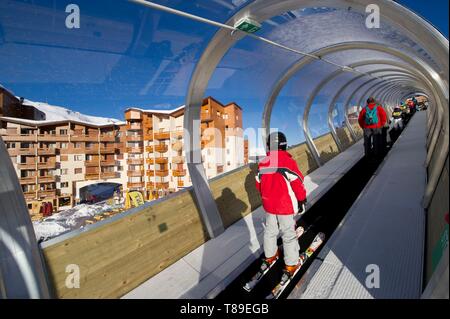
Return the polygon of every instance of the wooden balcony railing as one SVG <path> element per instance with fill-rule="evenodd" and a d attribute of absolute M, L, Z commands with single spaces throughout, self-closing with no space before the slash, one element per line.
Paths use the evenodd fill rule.
<path fill-rule="evenodd" d="M 174 177 L 181 177 L 186 176 L 186 170 L 184 169 L 180 169 L 182 170 L 173 170 L 172 172 Z"/>
<path fill-rule="evenodd" d="M 168 162 L 168 158 L 166 157 L 159 157 L 155 158 L 155 163 L 160 164 L 167 164 Z"/>
<path fill-rule="evenodd" d="M 54 198 L 56 197 L 56 190 L 43 190 L 38 192 L 38 197 L 42 197 L 49 198 L 47 197 Z"/>
<path fill-rule="evenodd" d="M 34 176 L 30 176 L 32 177 L 21 177 L 20 180 L 20 184 L 24 185 L 27 184 L 36 184 L 36 177 Z"/>
<path fill-rule="evenodd" d="M 18 163 L 18 168 L 22 170 L 35 170 L 36 168 L 36 163 L 20 163 L 19 165 Z"/>
<path fill-rule="evenodd" d="M 155 175 L 160 177 L 164 177 L 169 175 L 169 171 L 167 170 L 156 170 L 155 173 Z"/>
<path fill-rule="evenodd" d="M 56 167 L 56 162 L 42 162 L 38 163 L 38 169 L 55 169 Z"/>
<path fill-rule="evenodd" d="M 159 144 L 161 145 L 155 145 L 154 147 L 157 152 L 164 153 L 168 151 L 168 146 L 164 144 L 165 145 L 163 145 Z"/>
<path fill-rule="evenodd" d="M 38 179 L 38 183 L 52 183 L 56 182 L 56 180 L 55 176 L 39 176 Z"/>
<path fill-rule="evenodd" d="M 108 179 L 119 178 L 120 176 L 121 175 L 117 172 L 102 172 L 101 175 L 101 179 Z"/>
<path fill-rule="evenodd" d="M 128 188 L 144 188 L 145 186 L 145 182 L 128 182 L 127 184 Z"/>
<path fill-rule="evenodd" d="M 141 135 L 127 135 L 126 137 L 126 141 L 134 142 L 138 142 L 143 140 L 143 136 Z"/>
<path fill-rule="evenodd" d="M 56 149 L 54 148 L 38 148 L 37 151 L 38 155 L 55 155 L 56 153 Z"/>
<path fill-rule="evenodd" d="M 126 152 L 131 153 L 143 153 L 143 148 L 141 147 L 127 147 L 126 150 Z"/>
<path fill-rule="evenodd" d="M 143 170 L 128 170 L 127 172 L 127 176 L 130 177 L 143 177 L 145 173 L 145 171 Z"/>
<path fill-rule="evenodd" d="M 154 134 L 154 138 L 158 140 L 161 140 L 170 139 L 170 132 L 155 132 Z"/>
<path fill-rule="evenodd" d="M 143 165 L 144 163 L 144 159 L 142 158 L 128 158 L 127 160 L 127 164 L 130 165 Z"/>
<path fill-rule="evenodd" d="M 146 158 L 146 163 L 150 165 L 153 165 L 154 163 L 154 158 Z"/>
<path fill-rule="evenodd" d="M 27 142 L 34 142 L 37 140 L 37 136 L 34 134 L 14 134 L 10 135 L 2 135 L 2 139 L 6 142 L 10 141 Z"/>
<path fill-rule="evenodd" d="M 172 158 L 172 163 L 176 164 L 180 164 L 184 163 L 184 157 L 182 156 L 176 156 Z"/>
<path fill-rule="evenodd" d="M 146 152 L 151 153 L 153 153 L 154 150 L 153 146 L 146 146 L 145 148 Z"/>
<path fill-rule="evenodd" d="M 70 136 L 70 140 L 73 142 L 98 142 L 99 138 L 98 134 L 90 134 L 92 135 L 84 134 L 75 134 Z"/>

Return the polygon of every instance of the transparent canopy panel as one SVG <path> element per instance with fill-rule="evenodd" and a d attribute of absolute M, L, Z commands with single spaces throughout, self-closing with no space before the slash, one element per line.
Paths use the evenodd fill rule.
<path fill-rule="evenodd" d="M 322 80 L 330 74 L 339 69 L 336 66 L 319 61 L 314 61 L 306 66 L 294 75 L 286 84 L 281 91 L 274 105 L 270 125 L 272 127 L 280 127 L 284 129 L 288 138 L 289 145 L 295 145 L 301 143 L 305 140 L 303 129 L 303 117 L 306 104 L 312 92 Z M 326 119 L 319 110 L 323 105 L 323 100 L 317 98 L 311 108 L 308 121 L 310 130 L 313 136 L 321 135 L 321 132 L 325 132 L 328 126 Z"/>
<path fill-rule="evenodd" d="M 241 40 L 232 48 L 227 53 L 220 62 L 208 84 L 206 92 L 206 96 L 213 96 L 223 103 L 236 102 L 243 110 L 243 127 L 249 142 L 249 147 L 250 153 L 260 152 L 260 154 L 264 153 L 264 144 L 261 138 L 262 118 L 263 108 L 271 90 L 283 72 L 295 61 L 300 57 L 297 54 L 283 50 L 277 47 L 271 46 L 252 38 L 246 37 Z"/>
<path fill-rule="evenodd" d="M 51 104 L 61 105 L 80 112 L 123 119 L 123 112 L 126 107 L 133 106 L 145 108 L 174 108 L 184 104 L 188 85 L 193 70 L 207 44 L 218 28 L 132 3 L 124 0 L 114 2 L 102 0 L 98 1 L 84 0 L 76 1 L 80 11 L 80 28 L 67 28 L 66 21 L 66 2 L 37 0 L 32 2 L 0 1 L 0 83 L 18 95 L 34 101 L 41 101 L 45 95 L 45 101 Z"/>
<path fill-rule="evenodd" d="M 290 11 L 274 17 L 266 21 L 258 34 L 285 45 L 307 52 L 312 52 L 324 47 L 336 44 L 359 41 L 380 43 L 397 49 L 407 53 L 412 53 L 424 60 L 437 70 L 438 68 L 435 62 L 427 52 L 425 48 L 420 47 L 417 43 L 401 33 L 381 18 L 380 25 L 383 27 L 370 29 L 366 27 L 366 13 L 354 11 L 350 6 L 347 10 L 328 7 L 317 7 Z"/>

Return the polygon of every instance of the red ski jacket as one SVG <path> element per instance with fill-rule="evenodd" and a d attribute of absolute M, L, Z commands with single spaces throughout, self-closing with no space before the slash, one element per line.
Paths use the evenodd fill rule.
<path fill-rule="evenodd" d="M 298 168 L 297 164 L 288 152 L 279 150 L 281 151 L 270 151 L 267 155 L 258 165 L 258 173 L 256 177 L 256 187 L 261 194 L 263 207 L 267 213 L 278 215 L 288 215 L 297 213 L 299 209 L 298 202 L 306 200 L 306 191 L 303 182 L 304 177 Z"/>
<path fill-rule="evenodd" d="M 367 105 L 371 111 L 374 107 L 378 107 L 377 108 L 378 123 L 376 124 L 367 125 L 365 122 L 366 108 L 364 107 L 361 111 L 359 115 L 358 121 L 360 126 L 362 129 L 369 128 L 383 128 L 385 125 L 387 120 L 387 116 L 385 111 L 382 106 L 376 104 L 376 103 L 372 103 Z"/>

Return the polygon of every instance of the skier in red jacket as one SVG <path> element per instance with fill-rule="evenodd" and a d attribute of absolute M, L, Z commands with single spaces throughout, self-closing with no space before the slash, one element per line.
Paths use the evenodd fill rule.
<path fill-rule="evenodd" d="M 382 135 L 382 130 L 385 125 L 387 120 L 387 116 L 385 111 L 382 106 L 375 102 L 375 98 L 371 97 L 367 100 L 367 105 L 362 109 L 359 115 L 358 121 L 360 126 L 364 131 L 364 142 L 365 154 L 368 158 L 373 152 L 374 158 L 379 158 L 382 153 L 383 142 Z"/>
<path fill-rule="evenodd" d="M 285 135 L 280 132 L 270 133 L 267 144 L 269 151 L 266 156 L 259 164 L 256 179 L 256 187 L 261 194 L 263 206 L 266 212 L 264 239 L 264 247 L 265 259 L 261 268 L 268 267 L 278 259 L 278 255 L 277 236 L 280 231 L 282 236 L 285 266 L 285 273 L 290 277 L 301 264 L 299 257 L 299 248 L 298 239 L 296 233 L 296 223 L 294 218 L 295 214 L 303 211 L 303 207 L 306 202 L 306 192 L 303 182 L 303 176 L 298 167 L 295 161 L 287 151 L 287 141 Z"/>

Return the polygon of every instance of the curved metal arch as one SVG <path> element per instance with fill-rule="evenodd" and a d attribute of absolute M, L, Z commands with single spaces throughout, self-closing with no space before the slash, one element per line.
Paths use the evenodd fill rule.
<path fill-rule="evenodd" d="M 359 75 L 348 82 L 342 87 L 340 88 L 334 96 L 329 105 L 328 112 L 328 122 L 330 130 L 339 148 L 340 142 L 336 130 L 333 124 L 332 112 L 338 99 L 342 93 L 350 85 L 354 82 L 364 77 L 366 75 Z M 394 61 L 380 60 L 372 60 L 375 62 L 371 64 L 378 64 L 395 66 L 402 67 L 406 69 L 410 67 Z M 412 72 L 398 68 L 399 69 L 384 69 L 374 70 L 366 73 L 369 74 L 373 74 L 385 72 L 389 71 L 402 72 L 406 73 L 413 74 Z M 345 123 L 351 135 L 353 140 L 358 140 L 349 122 L 348 117 L 348 112 L 344 112 L 344 117 Z M 376 63 L 376 61 L 380 63 Z"/>
<path fill-rule="evenodd" d="M 378 92 L 380 88 L 384 88 L 384 86 L 389 86 L 387 87 L 395 86 L 397 81 L 398 81 L 404 78 L 405 77 L 400 76 L 396 76 L 398 77 L 394 77 L 390 82 L 392 83 L 386 82 L 380 82 L 375 84 L 369 88 L 363 93 L 358 101 L 357 105 L 361 105 L 364 98 L 366 98 L 369 96 L 373 96 Z"/>
<path fill-rule="evenodd" d="M 365 76 L 363 75 L 356 77 L 351 80 L 341 87 L 337 92 L 331 101 L 329 108 L 329 110 L 331 110 L 334 108 L 337 101 L 343 92 L 352 84 L 356 81 Z M 348 129 L 351 135 L 353 140 L 356 141 L 357 137 L 349 121 L 348 116 L 348 110 L 345 110 L 344 115 L 345 122 Z M 333 132 L 334 131 L 335 131 L 333 124 L 331 128 Z M 333 112 L 332 111 L 328 111 L 331 112 Z"/>
<path fill-rule="evenodd" d="M 425 63 L 419 59 L 414 59 L 402 52 L 376 43 L 366 42 L 353 42 L 349 43 L 345 43 L 323 48 L 313 53 L 315 55 L 324 56 L 339 51 L 359 49 L 366 49 L 386 53 L 397 57 L 409 64 L 414 68 L 428 80 L 428 82 L 436 82 L 436 86 L 442 90 L 446 85 L 435 71 Z M 282 88 L 291 77 L 301 69 L 313 61 L 316 61 L 313 58 L 308 56 L 301 59 L 293 64 L 283 75 L 274 86 L 265 106 L 263 114 L 263 126 L 265 134 L 268 135 L 271 112 L 276 99 Z M 305 135 L 305 139 L 309 149 L 318 165 L 320 165 L 320 158 L 317 149 L 314 144 L 310 135 L 304 129 Z M 434 93 L 442 98 L 442 94 L 440 94 L 434 89 Z"/>
<path fill-rule="evenodd" d="M 303 121 L 303 125 L 302 125 L 305 136 L 310 136 L 309 124 L 308 119 L 310 110 L 314 101 L 316 97 L 320 92 L 328 83 L 334 79 L 347 71 L 343 70 L 336 70 L 318 84 L 310 95 L 308 99 L 304 110 Z M 327 115 L 329 128 L 332 135 L 340 152 L 343 148 L 332 123 L 331 116 L 332 112 L 329 107 Z M 367 65 L 383 64 L 383 65 L 391 63 L 387 60 L 369 60 L 367 61 L 360 61 L 349 65 L 350 68 L 354 68 Z M 317 164 L 317 165 L 321 165 L 320 158 L 316 147 L 313 142 L 311 146 L 313 151 L 312 154 Z M 355 78 L 360 78 L 369 75 L 382 72 L 379 70 L 374 71 L 370 71 L 358 76 Z M 395 72 L 403 72 L 408 73 L 408 71 L 403 71 L 399 68 L 400 69 L 384 69 L 384 72 L 392 71 Z M 402 64 L 402 65 L 406 70 L 408 66 Z"/>
<path fill-rule="evenodd" d="M 200 112 L 203 97 L 210 79 L 218 64 L 228 50 L 239 40 L 246 36 L 241 32 L 230 34 L 229 30 L 219 29 L 204 51 L 193 72 L 187 93 L 184 122 L 185 133 L 184 135 L 187 166 L 192 179 L 194 191 L 203 216 L 206 223 L 208 218 L 216 219 L 220 217 L 205 175 L 204 169 L 201 163 L 200 130 L 194 134 L 194 127 L 199 126 Z M 385 0 L 378 3 L 385 19 L 408 35 L 422 47 L 430 49 L 431 56 L 438 61 L 439 69 L 445 72 L 438 74 L 423 62 L 419 63 L 421 69 L 425 69 L 435 82 L 443 82 L 441 75 L 446 80 L 447 86 L 440 83 L 436 86 L 445 92 L 448 87 L 448 41 L 434 28 L 428 23 L 410 11 L 393 2 Z M 256 2 L 252 2 L 234 15 L 227 23 L 231 25 L 240 19 L 251 14 L 256 21 L 263 21 L 284 12 L 308 7 L 329 6 L 329 0 L 289 0 L 281 2 L 277 0 L 263 0 Z M 353 7 L 364 13 L 368 1 L 360 0 L 353 0 Z M 214 226 L 218 230 L 214 232 L 207 226 L 211 237 L 215 237 L 218 233 L 223 232 L 223 224 Z M 335 1 L 333 6 L 348 8 L 348 3 L 344 1 Z M 402 19 L 400 24 L 397 18 L 400 13 L 408 18 Z M 439 167 L 443 166 L 441 153 L 440 156 Z M 442 107 L 442 101 L 437 101 L 437 107 Z M 439 99 L 446 94 L 441 94 Z M 446 116 L 446 110 L 442 110 Z M 448 134 L 448 127 L 445 132 Z"/>

